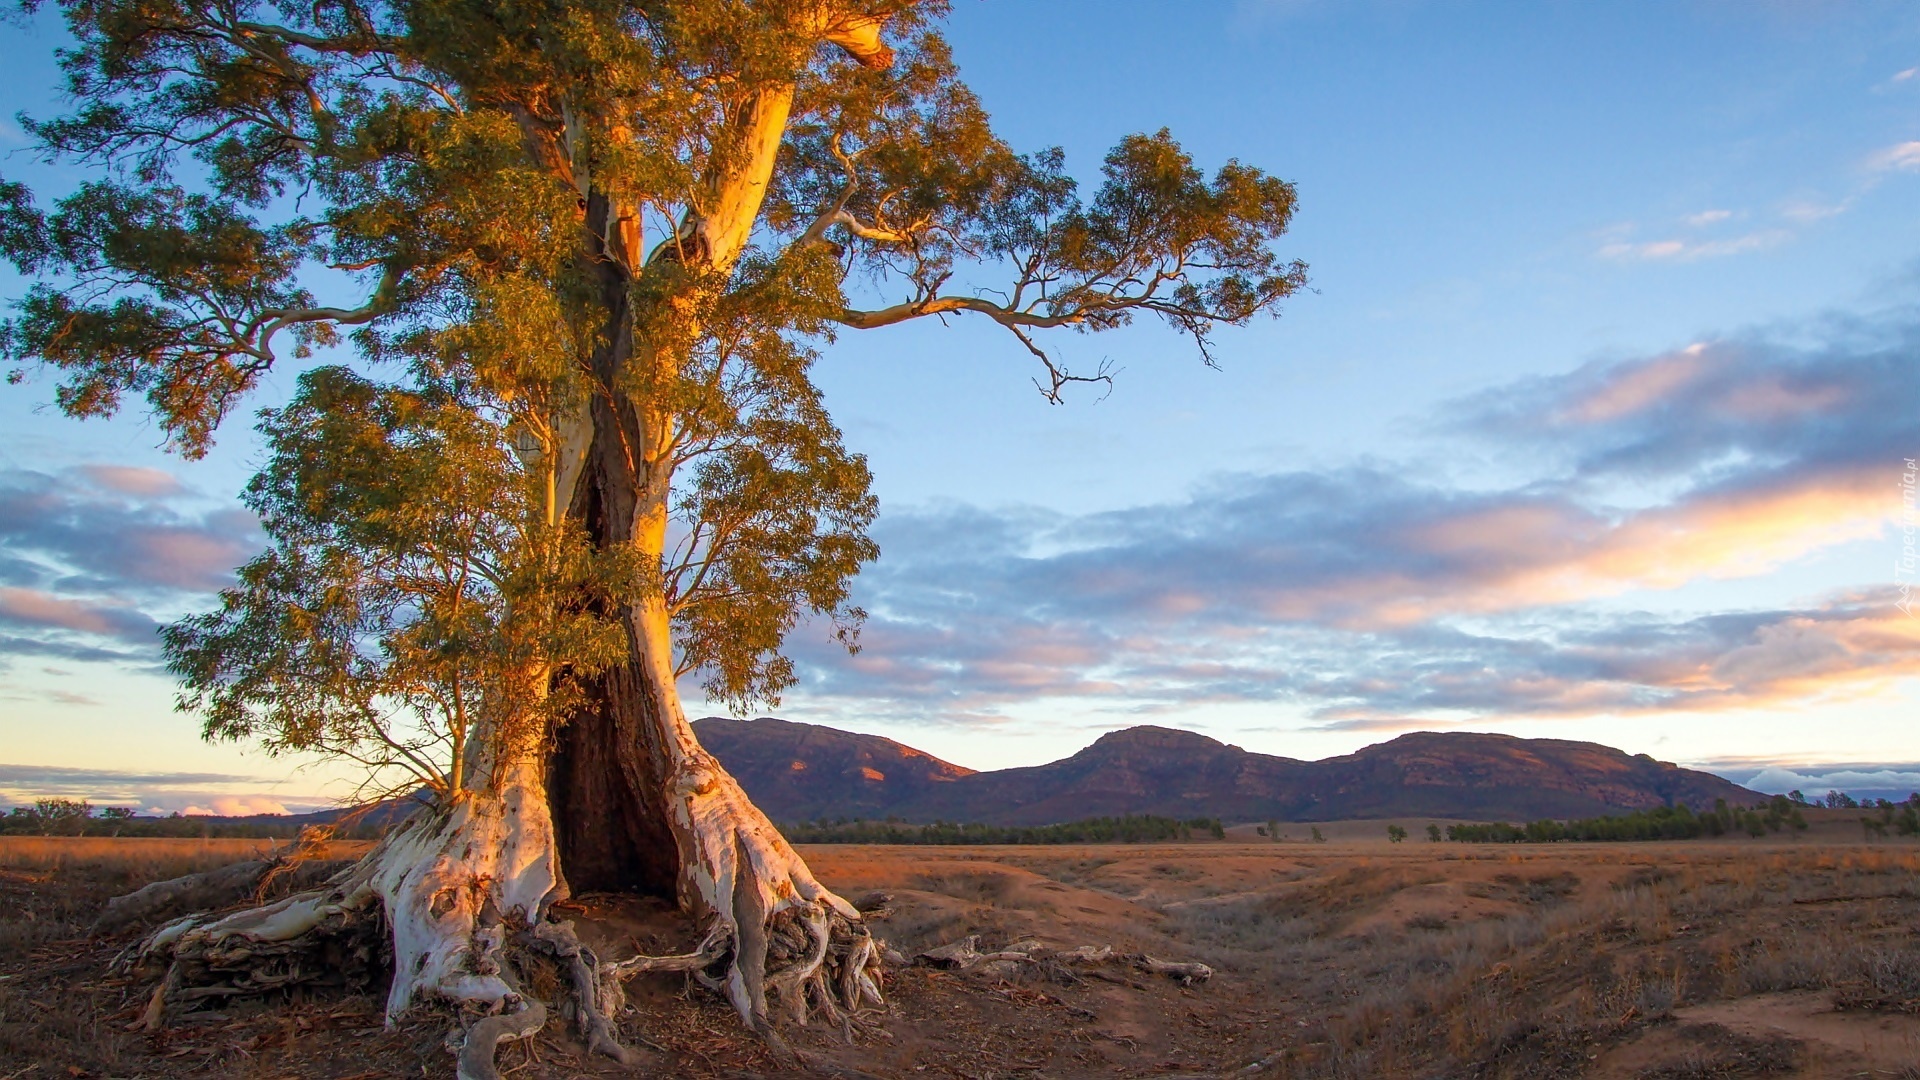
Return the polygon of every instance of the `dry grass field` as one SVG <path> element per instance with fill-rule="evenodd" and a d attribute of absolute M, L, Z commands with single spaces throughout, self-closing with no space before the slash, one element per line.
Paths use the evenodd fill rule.
<path fill-rule="evenodd" d="M 892 892 L 894 913 L 879 932 L 907 955 L 975 933 L 987 949 L 1029 939 L 1060 947 L 1088 944 L 1213 966 L 1214 979 L 1188 986 L 1120 964 L 1085 969 L 1040 963 L 991 972 L 908 967 L 891 976 L 889 1011 L 843 1029 L 806 1028 L 794 1040 L 848 1075 L 965 1078 L 1151 1076 L 1566 1078 L 1920 1077 L 1920 847 L 1905 841 L 1858 842 L 1835 822 L 1798 841 L 1509 846 L 1384 842 L 1378 822 L 1324 828 L 1329 842 L 966 848 L 828 846 L 805 851 L 821 877 L 844 893 Z M 244 1003 L 181 1016 L 156 1034 L 136 1030 L 151 985 L 108 972 L 127 940 L 93 941 L 84 932 L 100 903 L 145 881 L 255 855 L 254 841 L 0 840 L 0 1080 L 85 1077 L 399 1078 L 451 1076 L 447 1018 L 426 1014 L 392 1032 L 379 1025 L 377 988 L 366 995 Z M 638 1076 L 780 1076 L 763 1051 L 741 1039 L 725 1005 L 676 979 L 636 983 L 625 1035 L 647 1058 Z M 685 931 L 671 917 L 619 898 L 586 897 L 565 909 L 607 954 L 664 948 Z M 532 1044 L 505 1049 L 502 1065 L 524 1080 L 634 1074 L 584 1052 L 557 1023 Z"/>

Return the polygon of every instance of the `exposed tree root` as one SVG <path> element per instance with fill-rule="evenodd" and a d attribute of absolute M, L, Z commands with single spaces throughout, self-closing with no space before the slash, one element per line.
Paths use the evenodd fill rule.
<path fill-rule="evenodd" d="M 150 1030 L 161 1025 L 168 1009 L 217 998 L 258 995 L 302 985 L 358 986 L 375 981 L 390 955 L 382 936 L 379 915 L 364 881 L 356 872 L 325 887 L 215 920 L 197 914 L 167 924 L 149 936 L 126 959 L 136 966 L 165 966 L 165 975 L 146 1013 L 145 1024 Z"/>
<path fill-rule="evenodd" d="M 586 1041 L 591 1052 L 603 1054 L 627 1065 L 634 1064 L 634 1055 L 613 1034 L 613 1021 L 625 1001 L 617 982 L 605 979 L 592 951 L 581 943 L 569 922 L 542 922 L 525 935 L 536 949 L 557 961 L 565 971 L 573 994 L 572 1011 L 578 1032 Z"/>
<path fill-rule="evenodd" d="M 862 913 L 823 887 L 727 776 L 724 784 L 693 793 L 704 829 L 693 846 L 701 859 L 688 877 L 709 921 L 701 945 L 690 953 L 603 961 L 579 939 L 571 923 L 550 919 L 547 908 L 564 893 L 553 869 L 551 828 L 542 798 L 474 794 L 450 806 L 422 812 L 394 829 L 371 853 L 317 888 L 223 915 L 193 914 L 159 927 L 127 955 L 131 965 L 161 976 L 146 1014 L 148 1027 L 162 1026 L 169 1012 L 208 1001 L 308 986 L 372 986 L 391 973 L 386 1015 L 390 1026 L 415 1004 L 449 1005 L 471 1019 L 463 1035 L 449 1041 L 461 1080 L 495 1080 L 494 1055 L 500 1043 L 534 1036 L 554 1014 L 566 1017 L 591 1050 L 631 1065 L 636 1058 L 617 1036 L 618 1022 L 628 1011 L 624 983 L 645 973 L 682 972 L 726 996 L 751 1028 L 788 1063 L 805 1064 L 774 1028 L 772 1015 L 803 1025 L 816 1015 L 844 1027 L 864 1007 L 881 1005 L 885 946 L 872 937 Z M 518 987 L 544 983 L 526 976 L 540 964 L 550 965 L 564 991 L 559 1001 L 539 1002 Z M 750 813 L 716 815 L 707 795 L 728 786 Z M 170 895 L 213 896 L 181 886 Z M 234 874 L 258 882 L 262 870 Z"/>
<path fill-rule="evenodd" d="M 456 1080 L 501 1080 L 495 1059 L 500 1043 L 528 1038 L 537 1033 L 547 1022 L 547 1010 L 539 1001 L 528 999 L 514 1012 L 483 1017 L 469 1027 L 456 1055 Z"/>
<path fill-rule="evenodd" d="M 834 1023 L 869 1004 L 882 1006 L 883 948 L 873 939 L 861 911 L 823 886 L 733 779 L 689 738 L 675 772 L 674 831 L 682 846 L 682 900 L 712 918 L 704 954 L 731 943 L 725 973 L 717 982 L 746 1024 L 781 1049 L 770 1022 L 770 1001 L 796 1023 L 804 1024 L 816 1013 Z"/>
<path fill-rule="evenodd" d="M 134 892 L 109 900 L 91 928 L 96 935 L 111 936 L 134 926 L 189 913 L 221 909 L 250 898 L 261 899 L 270 891 L 297 891 L 313 889 L 352 864 L 351 860 L 311 858 L 304 851 L 296 850 L 270 858 L 236 863 L 216 870 L 153 883 Z"/>

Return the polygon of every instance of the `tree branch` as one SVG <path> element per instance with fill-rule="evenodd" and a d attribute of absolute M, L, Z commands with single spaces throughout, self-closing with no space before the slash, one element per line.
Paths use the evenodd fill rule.
<path fill-rule="evenodd" d="M 399 282 L 407 270 L 391 262 L 385 268 L 373 294 L 364 305 L 351 309 L 321 307 L 264 312 L 250 327 L 248 337 L 257 337 L 257 355 L 271 356 L 270 342 L 275 333 L 292 325 L 317 322 L 329 322 L 339 325 L 361 325 L 370 322 L 391 310 Z"/>
<path fill-rule="evenodd" d="M 1058 314 L 1042 315 L 997 304 L 976 297 L 934 296 L 875 310 L 845 309 L 832 320 L 853 329 L 872 329 L 896 324 L 927 316 L 966 311 L 983 314 L 1004 325 L 1041 329 L 1075 325 L 1085 321 L 1087 315 L 1081 311 Z"/>

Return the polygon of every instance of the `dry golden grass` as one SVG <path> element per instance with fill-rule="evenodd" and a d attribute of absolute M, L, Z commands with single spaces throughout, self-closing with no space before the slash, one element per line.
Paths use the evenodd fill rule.
<path fill-rule="evenodd" d="M 1324 875 L 1220 900 L 1169 905 L 1174 936 L 1191 942 L 1198 957 L 1286 994 L 1318 1002 L 1321 1017 L 1272 1075 L 1319 1079 L 1387 1076 L 1576 1077 L 1607 1075 L 1609 1051 L 1635 1043 L 1691 1006 L 1781 992 L 1811 992 L 1824 1007 L 1911 1012 L 1920 999 L 1920 951 L 1909 931 L 1920 911 L 1920 853 L 1910 847 L 1875 850 L 1758 849 L 1708 843 L 1527 848 L 1457 857 L 1459 851 L 1329 859 Z M 1625 1072 L 1634 1076 L 1840 1075 L 1841 1062 L 1819 1046 L 1791 1055 L 1774 1041 L 1700 1025 L 1677 1062 Z"/>
<path fill-rule="evenodd" d="M 236 862 L 262 857 L 287 847 L 287 840 L 260 839 L 52 837 L 0 836 L 0 868 L 28 871 L 62 871 L 70 868 L 92 876 L 122 874 L 155 880 L 213 869 Z"/>
<path fill-rule="evenodd" d="M 1417 1077 L 1685 1080 L 1761 1076 L 1814 1080 L 1863 1074 L 1920 1080 L 1920 952 L 1910 929 L 1920 920 L 1920 847 L 1907 843 L 1684 843 L 1491 847 L 1337 840 L 1323 845 L 1232 843 L 994 848 L 809 847 L 804 853 L 826 883 L 853 897 L 871 888 L 894 892 L 896 915 L 878 931 L 907 952 L 977 933 L 988 948 L 1029 937 L 1211 963 L 1219 975 L 1195 988 L 1119 970 L 1100 977 L 1041 971 L 994 980 L 912 968 L 895 973 L 885 1033 L 842 1043 L 840 1033 L 808 1028 L 791 1037 L 843 1066 L 887 1077 L 1228 1075 L 1258 1061 L 1256 1076 L 1306 1080 Z M 272 1077 L 446 1076 L 436 1026 L 387 1035 L 323 1030 L 369 1024 L 377 1002 L 271 1002 L 182 1018 L 167 1038 L 147 1044 L 107 1020 L 136 1015 L 150 986 L 103 977 L 105 961 L 125 942 L 89 943 L 81 933 L 103 899 L 153 878 L 259 855 L 271 845 L 256 841 L 19 839 L 0 845 L 0 1078 L 38 1064 L 43 1075 Z M 672 985 L 635 985 L 634 1044 L 674 1048 L 655 1062 L 661 1075 L 759 1074 L 767 1065 L 735 1037 L 724 1002 Z M 517 1080 L 621 1075 L 616 1065 L 587 1056 L 557 1027 L 512 1068 Z M 602 934 L 608 949 L 635 947 L 631 932 Z"/>

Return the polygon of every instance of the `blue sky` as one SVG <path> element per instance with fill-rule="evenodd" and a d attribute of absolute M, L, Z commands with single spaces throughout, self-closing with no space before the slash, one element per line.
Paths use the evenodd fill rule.
<path fill-rule="evenodd" d="M 1025 3 L 959 0 L 948 28 L 962 70 L 1016 147 L 1063 145 L 1082 176 L 1121 135 L 1168 126 L 1205 167 L 1235 156 L 1297 183 L 1301 210 L 1283 251 L 1310 263 L 1314 286 L 1274 321 L 1221 335 L 1217 372 L 1154 326 L 1054 341 L 1068 361 L 1123 369 L 1111 395 L 1044 404 L 1018 346 L 986 326 L 913 325 L 841 336 L 818 369 L 837 417 L 878 478 L 883 556 L 858 587 L 873 616 L 860 658 L 837 657 L 804 629 L 794 643 L 805 676 L 779 714 L 885 734 L 978 769 L 1046 761 L 1133 722 L 1189 727 L 1262 752 L 1320 758 L 1420 727 L 1590 739 L 1776 786 L 1920 787 L 1920 623 L 1898 607 L 1902 463 L 1920 448 L 1920 20 L 1902 4 Z M 245 423 L 232 423 L 209 461 L 167 459 L 139 417 L 79 424 L 44 410 L 50 384 L 31 380 L 0 395 L 0 801 L 48 791 L 172 808 L 254 798 L 299 807 L 338 789 L 328 772 L 200 744 L 153 666 L 151 627 L 206 603 L 206 590 L 257 541 L 233 499 L 253 460 Z M 47 112 L 52 23 L 4 31 L 15 66 L 4 111 Z M 72 180 L 12 151 L 0 171 L 49 192 Z"/>

